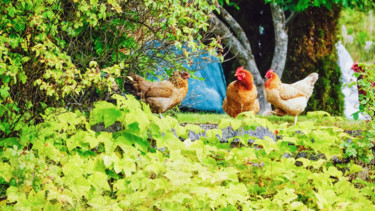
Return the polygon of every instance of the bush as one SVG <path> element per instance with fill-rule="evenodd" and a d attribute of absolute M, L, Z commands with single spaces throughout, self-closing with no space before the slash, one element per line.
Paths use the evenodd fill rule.
<path fill-rule="evenodd" d="M 197 0 L 192 4 L 186 1 L 143 0 L 115 1 L 81 1 L 71 0 L 67 1 L 53 0 L 17 1 L 3 0 L 0 5 L 0 137 L 9 137 L 17 134 L 23 123 L 31 124 L 41 121 L 40 115 L 48 106 L 59 107 L 76 107 L 85 108 L 90 107 L 95 100 L 107 98 L 112 90 L 121 87 L 121 78 L 129 71 L 138 72 L 153 72 L 156 65 L 164 63 L 169 73 L 182 66 L 177 61 L 183 59 L 178 57 L 170 50 L 173 45 L 179 47 L 185 45 L 194 52 L 181 55 L 191 60 L 191 54 L 200 49 L 204 49 L 213 52 L 218 45 L 215 40 L 205 40 L 204 34 L 207 28 L 208 14 L 215 8 L 204 0 Z"/>
<path fill-rule="evenodd" d="M 351 82 L 346 85 L 351 86 L 357 86 L 358 88 L 359 111 L 353 114 L 354 119 L 358 119 L 358 114 L 361 113 L 365 115 L 369 115 L 375 121 L 375 64 L 359 64 L 355 63 L 352 67 L 354 73 L 353 75 L 357 78 L 357 82 Z"/>

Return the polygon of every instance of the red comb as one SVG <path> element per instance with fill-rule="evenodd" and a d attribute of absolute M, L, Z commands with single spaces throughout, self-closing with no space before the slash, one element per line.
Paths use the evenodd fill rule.
<path fill-rule="evenodd" d="M 244 68 L 245 67 L 241 66 L 239 67 L 238 67 L 236 71 L 240 71 L 244 69 Z"/>

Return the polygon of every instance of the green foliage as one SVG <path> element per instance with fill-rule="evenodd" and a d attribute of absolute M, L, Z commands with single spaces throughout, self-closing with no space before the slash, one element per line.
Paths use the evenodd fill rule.
<path fill-rule="evenodd" d="M 181 68 L 181 63 L 177 62 L 185 59 L 189 62 L 198 50 L 203 49 L 213 53 L 219 45 L 216 40 L 206 40 L 204 35 L 208 25 L 208 15 L 215 7 L 202 0 L 197 0 L 192 3 L 186 0 L 181 1 L 171 0 L 136 0 L 120 1 L 106 0 L 102 1 L 92 0 L 79 0 L 62 1 L 58 0 L 14 1 L 0 1 L 0 137 L 9 137 L 17 134 L 24 123 L 31 124 L 41 121 L 40 115 L 44 112 L 46 106 L 61 107 L 79 107 L 84 108 L 92 106 L 93 101 L 107 98 L 112 89 L 116 89 L 117 83 L 121 89 L 121 79 L 128 71 L 139 72 L 153 72 L 156 65 L 165 64 L 168 73 Z M 180 48 L 185 45 L 191 52 L 178 57 L 172 50 L 173 46 Z"/>
<path fill-rule="evenodd" d="M 375 85 L 375 63 L 373 64 L 353 64 L 354 70 L 353 76 L 357 78 L 357 82 L 350 82 L 345 85 L 350 87 L 354 86 L 358 86 L 359 111 L 353 114 L 354 119 L 358 119 L 358 114 L 361 113 L 370 116 L 374 121 L 375 115 L 375 93 L 374 89 Z"/>
<path fill-rule="evenodd" d="M 341 33 L 339 36 L 341 41 L 352 57 L 354 61 L 361 61 L 364 63 L 371 63 L 375 61 L 375 27 L 374 29 L 375 22 L 374 11 L 372 10 L 366 12 L 350 9 L 346 9 L 341 12 L 339 22 L 341 29 Z M 369 44 L 372 42 L 371 46 Z"/>
<path fill-rule="evenodd" d="M 343 113 L 344 107 L 343 95 L 341 91 L 341 71 L 337 63 L 337 57 L 335 45 L 337 42 L 337 21 L 340 12 L 339 8 L 335 7 L 330 10 L 323 8 L 311 8 L 306 11 L 299 14 L 291 23 L 288 31 L 290 39 L 288 43 L 288 58 L 282 78 L 285 83 L 292 83 L 302 79 L 312 72 L 318 72 L 319 78 L 314 87 L 314 91 L 308 103 L 306 111 L 324 110 L 331 114 L 340 116 Z"/>
<path fill-rule="evenodd" d="M 374 143 L 375 137 L 375 93 L 374 89 L 375 85 L 375 64 L 354 64 L 352 68 L 354 72 L 353 75 L 357 78 L 357 82 L 350 82 L 344 85 L 351 87 L 354 86 L 358 86 L 359 111 L 352 114 L 354 119 L 358 119 L 360 113 L 369 118 L 366 119 L 368 128 L 361 133 L 362 139 L 352 142 L 344 142 L 343 144 L 346 148 L 346 157 L 353 157 L 357 158 L 361 162 L 369 163 L 373 157 L 372 148 Z"/>
<path fill-rule="evenodd" d="M 285 124 L 273 124 L 265 119 L 258 118 L 250 112 L 240 115 L 235 119 L 223 119 L 219 125 L 222 129 L 230 125 L 234 128 L 254 129 L 258 126 L 266 127 L 278 134 L 280 139 L 275 142 L 269 137 L 256 140 L 253 147 L 229 148 L 229 144 L 220 143 L 215 134 L 220 134 L 217 129 L 206 131 L 207 136 L 193 142 L 187 138 L 188 130 L 200 130 L 192 125 L 181 127 L 176 120 L 168 116 L 161 120 L 151 113 L 149 107 L 130 96 L 115 95 L 116 105 L 101 101 L 95 103 L 95 107 L 88 118 L 78 111 L 74 113 L 60 108 L 44 116 L 44 123 L 23 128 L 21 137 L 16 144 L 4 146 L 0 152 L 0 180 L 7 184 L 6 199 L 0 202 L 3 209 L 45 209 L 58 210 L 85 209 L 126 210 L 130 209 L 191 210 L 221 209 L 242 210 L 263 209 L 267 210 L 336 209 L 359 210 L 375 208 L 373 191 L 375 187 L 370 182 L 355 178 L 357 173 L 362 171 L 362 167 L 351 163 L 335 166 L 331 158 L 344 158 L 342 141 L 358 139 L 345 133 L 340 128 L 315 125 L 314 119 L 321 117 L 322 113 L 309 113 L 311 120 L 292 126 Z M 109 127 L 115 126 L 120 128 L 113 132 L 107 132 Z M 92 131 L 93 126 L 104 125 L 103 129 Z M 357 183 L 367 184 L 365 188 L 358 188 Z M 246 137 L 239 136 L 243 143 L 247 142 Z"/>
<path fill-rule="evenodd" d="M 338 6 L 346 8 L 356 8 L 362 10 L 368 10 L 372 8 L 374 8 L 375 4 L 373 1 L 365 0 L 350 0 L 352 1 L 344 0 L 265 0 L 265 3 L 272 3 L 274 2 L 284 7 L 285 10 L 300 12 L 304 11 L 312 7 L 323 7 L 327 9 L 330 9 L 336 6 Z"/>
<path fill-rule="evenodd" d="M 218 3 L 223 6 L 226 5 L 234 7 L 238 10 L 239 10 L 239 7 L 237 3 L 234 2 L 236 1 L 226 0 L 218 0 Z"/>

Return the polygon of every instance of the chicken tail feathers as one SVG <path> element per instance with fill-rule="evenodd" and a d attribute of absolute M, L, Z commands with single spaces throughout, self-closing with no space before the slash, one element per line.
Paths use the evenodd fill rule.
<path fill-rule="evenodd" d="M 309 82 L 310 82 L 311 86 L 315 86 L 314 85 L 318 79 L 319 77 L 318 73 L 314 73 L 316 72 L 312 73 L 307 77 Z"/>
<path fill-rule="evenodd" d="M 140 76 L 133 74 L 131 74 L 126 77 L 125 78 L 123 86 L 124 85 L 125 92 L 131 94 L 135 96 L 137 96 L 137 92 L 138 92 L 136 88 L 137 80 L 138 82 L 138 77 L 140 77 Z"/>

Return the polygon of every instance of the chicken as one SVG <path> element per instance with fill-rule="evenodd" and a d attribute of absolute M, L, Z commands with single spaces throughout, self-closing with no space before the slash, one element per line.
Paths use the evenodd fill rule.
<path fill-rule="evenodd" d="M 169 79 L 159 82 L 154 82 L 148 81 L 140 76 L 135 74 L 130 74 L 125 82 L 124 86 L 127 92 L 128 92 L 149 105 L 153 113 L 159 113 L 160 117 L 162 118 L 161 114 L 170 109 L 181 103 L 181 102 L 185 97 L 188 91 L 188 83 L 187 79 L 190 78 L 189 73 L 181 71 L 175 71 Z"/>
<path fill-rule="evenodd" d="M 237 76 L 237 80 L 229 84 L 226 91 L 226 96 L 223 102 L 223 108 L 226 113 L 230 116 L 234 118 L 240 113 L 246 111 L 253 111 L 258 114 L 259 108 L 259 102 L 257 99 L 257 88 L 253 84 L 253 77 L 251 73 L 243 68 L 244 67 L 240 67 L 235 71 L 235 76 Z"/>
<path fill-rule="evenodd" d="M 265 82 L 264 87 L 267 101 L 276 107 L 276 111 L 266 111 L 263 115 L 270 113 L 274 113 L 281 116 L 287 114 L 295 116 L 295 120 L 294 124 L 296 124 L 298 116 L 301 113 L 305 110 L 308 101 L 313 92 L 314 85 L 318 78 L 318 73 L 312 73 L 304 79 L 299 81 L 292 84 L 285 84 L 280 81 L 280 79 L 276 73 L 275 74 L 271 68 L 266 74 L 267 81 Z"/>

